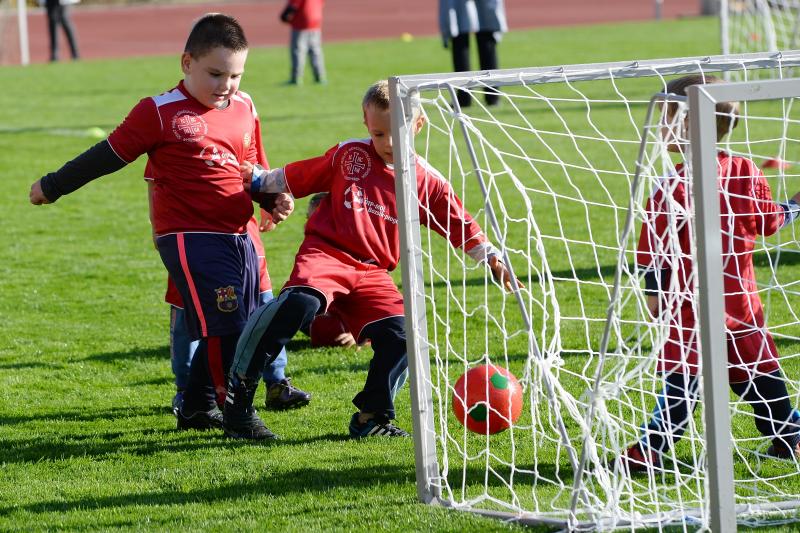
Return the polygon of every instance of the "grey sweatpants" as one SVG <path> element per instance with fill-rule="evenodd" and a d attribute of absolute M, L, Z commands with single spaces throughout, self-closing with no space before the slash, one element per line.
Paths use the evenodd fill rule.
<path fill-rule="evenodd" d="M 306 54 L 310 57 L 311 65 L 313 71 L 314 77 L 317 82 L 324 81 L 326 77 L 322 47 L 321 30 L 292 30 L 291 35 L 290 49 L 291 61 L 291 82 L 302 82 L 306 58 Z"/>

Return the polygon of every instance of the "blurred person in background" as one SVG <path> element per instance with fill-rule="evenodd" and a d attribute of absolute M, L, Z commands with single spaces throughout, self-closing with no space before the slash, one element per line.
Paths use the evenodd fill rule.
<path fill-rule="evenodd" d="M 480 70 L 493 70 L 498 68 L 498 63 L 496 47 L 503 34 L 508 31 L 503 0 L 439 0 L 439 24 L 445 48 L 450 47 L 452 52 L 454 72 L 470 71 L 470 34 L 475 34 L 477 42 Z M 497 89 L 487 87 L 485 96 L 486 104 L 491 106 L 499 104 L 499 95 Z M 465 91 L 458 91 L 457 95 L 460 106 L 465 107 L 471 105 L 471 95 Z"/>
<path fill-rule="evenodd" d="M 306 56 L 310 58 L 311 65 L 315 81 L 321 84 L 326 83 L 326 76 L 322 46 L 321 28 L 322 24 L 322 14 L 325 0 L 289 0 L 280 17 L 281 21 L 291 26 L 290 48 L 291 66 L 291 74 L 287 84 L 294 85 L 302 85 Z"/>
<path fill-rule="evenodd" d="M 79 0 L 44 0 L 40 2 L 46 9 L 50 47 L 50 62 L 59 61 L 58 30 L 59 25 L 63 28 L 70 50 L 72 59 L 77 60 L 79 56 L 75 31 L 73 26 L 69 17 L 69 5 L 77 4 Z"/>

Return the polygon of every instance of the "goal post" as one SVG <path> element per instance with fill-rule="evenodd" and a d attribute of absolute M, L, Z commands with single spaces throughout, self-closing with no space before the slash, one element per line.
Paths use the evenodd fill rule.
<path fill-rule="evenodd" d="M 731 83 L 691 87 L 688 99 L 665 94 L 666 81 L 685 74 L 752 73 L 769 68 L 780 77 L 800 64 L 800 53 L 750 54 L 394 77 L 390 79 L 395 164 L 418 488 L 420 501 L 524 523 L 583 530 L 665 526 L 680 523 L 727 531 L 737 524 L 792 518 L 800 505 L 800 465 L 788 461 L 778 464 L 764 457 L 767 442 L 755 432 L 748 403 L 730 395 L 728 386 L 718 191 L 713 180 L 699 178 L 716 172 L 716 147 L 748 157 L 765 169 L 776 199 L 786 200 L 798 185 L 787 162 L 800 162 L 800 110 L 792 107 L 800 82 L 749 82 L 736 85 L 743 110 L 736 135 L 725 147 L 717 143 L 713 103 L 732 94 Z M 702 356 L 697 408 L 685 423 L 682 440 L 668 435 L 663 465 L 636 476 L 619 467 L 618 459 L 641 435 L 667 393 L 657 361 L 675 326 L 652 319 L 643 287 L 644 269 L 636 264 L 636 241 L 647 216 L 645 204 L 652 191 L 670 187 L 678 180 L 695 193 L 691 214 L 674 207 L 673 218 L 688 217 L 691 231 L 693 292 L 678 294 L 672 278 L 669 297 L 692 306 L 699 325 L 685 328 L 697 336 Z M 484 266 L 451 247 L 431 228 L 419 225 L 427 205 L 417 195 L 417 157 L 439 170 L 525 288 L 505 292 Z M 758 284 L 769 330 L 778 342 L 786 375 L 800 376 L 799 300 L 793 265 L 800 260 L 793 228 L 757 242 Z M 523 416 L 504 434 L 474 435 L 459 424 L 452 412 L 455 380 L 472 367 L 489 363 L 508 369 L 519 378 L 524 390 Z M 665 127 L 676 128 L 688 117 L 692 141 L 680 164 L 663 138 Z M 484 95 L 500 91 L 500 106 L 484 104 Z M 412 124 L 420 113 L 427 123 L 415 137 Z M 800 397 L 796 383 L 788 388 L 794 406 Z M 666 117 L 667 103 L 678 105 L 679 115 Z M 465 94 L 472 96 L 469 108 L 459 103 Z"/>

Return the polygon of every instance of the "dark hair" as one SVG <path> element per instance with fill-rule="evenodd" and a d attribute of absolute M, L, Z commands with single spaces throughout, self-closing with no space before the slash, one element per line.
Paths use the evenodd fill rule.
<path fill-rule="evenodd" d="M 308 216 L 310 216 L 317 208 L 324 198 L 328 196 L 328 192 L 320 192 L 311 197 L 308 206 Z"/>
<path fill-rule="evenodd" d="M 739 107 L 739 102 L 720 102 L 715 105 L 716 115 L 716 120 L 717 140 L 720 140 L 738 125 Z M 711 75 L 699 74 L 694 74 L 671 80 L 666 87 L 666 92 L 680 96 L 687 96 L 686 92 L 687 88 L 694 85 L 716 83 L 722 83 L 724 80 Z M 677 104 L 673 102 L 668 105 L 668 112 L 673 115 L 677 110 Z"/>
<path fill-rule="evenodd" d="M 248 43 L 243 30 L 241 26 L 235 18 L 219 13 L 208 13 L 200 18 L 194 25 L 188 37 L 184 51 L 196 59 L 202 57 L 215 48 L 221 47 L 237 52 L 248 49 Z"/>

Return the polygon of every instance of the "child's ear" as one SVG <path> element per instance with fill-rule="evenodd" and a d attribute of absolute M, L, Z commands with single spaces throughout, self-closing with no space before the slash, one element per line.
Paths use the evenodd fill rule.
<path fill-rule="evenodd" d="M 190 66 L 192 58 L 191 54 L 188 52 L 184 52 L 181 57 L 181 69 L 184 74 L 190 74 Z"/>
<path fill-rule="evenodd" d="M 366 108 L 362 108 L 363 123 L 366 127 L 367 124 L 366 113 Z"/>
<path fill-rule="evenodd" d="M 415 135 L 419 133 L 426 122 L 426 119 L 424 115 L 419 115 L 415 121 L 414 126 L 414 133 Z"/>

